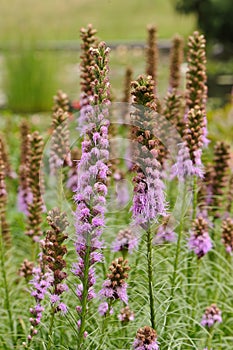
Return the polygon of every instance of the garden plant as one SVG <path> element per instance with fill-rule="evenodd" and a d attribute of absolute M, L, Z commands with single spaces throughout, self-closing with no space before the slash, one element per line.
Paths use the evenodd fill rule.
<path fill-rule="evenodd" d="M 17 120 L 16 133 L 20 142 L 20 155 L 11 163 L 12 143 L 6 133 L 0 135 L 0 272 L 1 320 L 0 349 L 119 350 L 232 349 L 233 339 L 233 264 L 232 260 L 233 242 L 233 174 L 230 144 L 221 141 L 211 140 L 208 135 L 207 106 L 206 43 L 203 35 L 196 31 L 186 41 L 175 34 L 170 54 L 169 79 L 166 97 L 160 97 L 158 86 L 158 62 L 157 31 L 155 26 L 148 26 L 148 41 L 145 53 L 145 71 L 135 78 L 132 66 L 126 69 L 122 100 L 116 101 L 112 92 L 109 68 L 110 50 L 105 42 L 98 40 L 96 29 L 89 25 L 80 31 L 81 43 L 80 83 L 81 91 L 78 102 L 73 103 L 67 94 L 60 89 L 54 97 L 49 130 L 36 129 L 32 119 Z M 183 85 L 181 68 L 184 58 L 185 47 L 187 67 Z"/>

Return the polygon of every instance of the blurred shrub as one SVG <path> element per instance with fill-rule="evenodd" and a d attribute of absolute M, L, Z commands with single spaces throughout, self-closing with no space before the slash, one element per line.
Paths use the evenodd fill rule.
<path fill-rule="evenodd" d="M 199 28 L 205 33 L 207 39 L 212 39 L 224 44 L 231 45 L 233 40 L 233 23 L 232 19 L 233 13 L 233 0 L 176 0 L 176 8 L 179 12 L 184 13 L 195 13 L 197 16 Z"/>
<path fill-rule="evenodd" d="M 51 110 L 52 97 L 56 89 L 56 76 L 55 72 L 56 68 L 53 61 L 47 52 L 40 52 L 36 51 L 34 46 L 27 47 L 22 47 L 17 53 L 6 53 L 6 73 L 5 90 L 9 109 L 15 112 L 27 113 Z"/>

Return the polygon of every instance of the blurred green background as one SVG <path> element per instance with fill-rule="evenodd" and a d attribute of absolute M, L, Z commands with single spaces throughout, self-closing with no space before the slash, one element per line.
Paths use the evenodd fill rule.
<path fill-rule="evenodd" d="M 13 112 L 28 113 L 50 110 L 52 103 L 52 97 L 56 92 L 60 88 L 67 92 L 72 99 L 79 99 L 79 29 L 91 22 L 98 31 L 98 36 L 109 44 L 117 44 L 117 48 L 111 51 L 110 69 L 111 79 L 113 93 L 116 99 L 120 99 L 122 95 L 124 73 L 127 66 L 132 66 L 134 70 L 134 77 L 145 71 L 144 48 L 147 34 L 146 30 L 147 24 L 157 24 L 159 45 L 168 49 L 160 51 L 158 84 L 160 97 L 164 95 L 167 89 L 169 42 L 173 35 L 178 33 L 186 39 L 198 26 L 198 17 L 196 11 L 176 11 L 178 0 L 55 0 L 44 0 L 40 1 L 30 0 L 0 0 L 0 7 L 0 106 Z M 224 58 L 212 53 L 221 51 L 217 45 L 214 49 L 212 40 L 208 49 L 208 62 L 210 102 L 211 108 L 223 106 L 230 98 L 231 85 L 233 81 L 232 75 L 233 67 L 233 59 L 229 56 Z M 127 45 L 134 42 L 134 48 L 130 49 Z M 214 0 L 202 0 L 203 4 Z M 201 0 L 192 0 L 192 5 Z M 188 6 L 190 1 L 183 2 Z"/>

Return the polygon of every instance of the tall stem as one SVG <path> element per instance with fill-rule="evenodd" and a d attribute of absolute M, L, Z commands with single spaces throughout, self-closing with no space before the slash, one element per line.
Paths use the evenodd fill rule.
<path fill-rule="evenodd" d="M 106 315 L 105 315 L 102 323 L 101 334 L 101 335 L 98 348 L 97 350 L 101 350 L 103 348 L 104 342 L 104 337 L 107 330 L 107 328 L 108 322 L 107 322 L 110 315 L 110 313 L 112 305 L 112 301 L 111 299 L 108 305 L 108 309 Z"/>
<path fill-rule="evenodd" d="M 155 328 L 155 308 L 154 304 L 153 285 L 153 276 L 152 257 L 152 237 L 151 230 L 150 227 L 147 231 L 147 263 L 148 281 L 149 293 L 150 309 L 150 313 L 151 325 L 154 330 Z"/>
<path fill-rule="evenodd" d="M 195 320 L 196 311 L 196 307 L 198 304 L 198 290 L 199 278 L 200 268 L 201 260 L 199 259 L 197 259 L 196 275 L 196 279 L 194 289 L 192 304 L 192 317 L 193 323 Z"/>
<path fill-rule="evenodd" d="M 166 314 L 166 316 L 164 324 L 164 332 L 166 332 L 166 328 L 168 324 L 169 318 L 169 313 L 172 308 L 173 304 L 173 300 L 175 291 L 176 281 L 177 278 L 179 258 L 181 249 L 181 243 L 184 227 L 185 207 L 185 200 L 187 185 L 186 187 L 186 183 L 183 190 L 181 213 L 181 217 L 178 234 L 176 249 L 174 262 L 173 265 L 174 267 L 172 276 L 171 281 L 171 291 L 169 299 L 169 305 Z"/>
<path fill-rule="evenodd" d="M 86 252 L 84 260 L 84 273 L 82 282 L 83 282 L 82 300 L 81 305 L 82 308 L 81 313 L 80 319 L 81 323 L 80 325 L 78 341 L 77 345 L 77 349 L 79 350 L 83 349 L 83 345 L 85 326 L 86 318 L 87 314 L 88 294 L 89 276 L 90 256 L 91 251 L 90 242 L 90 236 L 89 234 L 87 241 L 87 245 Z"/>
<path fill-rule="evenodd" d="M 1 228 L 1 221 L 0 223 L 0 251 L 1 267 L 3 280 L 3 284 L 5 295 L 5 307 L 7 312 L 9 323 L 10 328 L 11 332 L 11 337 L 13 345 L 15 345 L 14 333 L 14 329 L 12 315 L 11 307 L 10 303 L 9 292 L 9 288 L 7 279 L 6 275 L 5 260 L 4 244 L 3 242 Z"/>
<path fill-rule="evenodd" d="M 197 176 L 194 176 L 193 181 L 193 198 L 192 217 L 192 222 L 196 219 L 197 213 L 197 204 L 198 206 L 197 198 L 198 191 L 197 193 Z M 191 272 L 192 254 L 193 253 L 189 252 L 187 258 L 187 295 L 187 299 L 190 294 L 191 276 L 192 275 Z"/>
<path fill-rule="evenodd" d="M 50 323 L 48 335 L 48 341 L 47 350 L 50 350 L 51 349 L 52 341 L 52 334 L 54 322 L 55 314 L 55 309 L 53 306 L 51 309 Z"/>

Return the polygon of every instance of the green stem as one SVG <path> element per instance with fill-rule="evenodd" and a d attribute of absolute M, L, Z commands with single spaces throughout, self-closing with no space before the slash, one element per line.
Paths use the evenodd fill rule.
<path fill-rule="evenodd" d="M 178 234 L 176 249 L 174 262 L 173 265 L 174 267 L 172 276 L 171 281 L 171 291 L 169 299 L 169 305 L 167 309 L 164 326 L 164 332 L 166 332 L 167 324 L 168 326 L 168 321 L 169 313 L 172 308 L 173 304 L 173 300 L 175 291 L 177 275 L 178 273 L 178 269 L 179 257 L 181 249 L 181 241 L 183 233 L 184 228 L 185 206 L 186 186 L 187 188 L 186 183 L 183 190 L 182 206 L 181 209 L 181 217 Z"/>
<path fill-rule="evenodd" d="M 112 301 L 111 299 L 108 305 L 108 309 L 106 315 L 105 315 L 102 323 L 101 334 L 98 348 L 97 349 L 97 350 L 101 350 L 103 349 L 104 341 L 104 337 L 107 330 L 107 328 L 108 322 L 107 322 L 110 315 L 110 311 L 112 306 Z"/>
<path fill-rule="evenodd" d="M 87 245 L 86 252 L 84 260 L 84 270 L 83 283 L 82 300 L 81 305 L 82 309 L 80 319 L 81 322 L 79 331 L 79 335 L 77 345 L 77 349 L 79 350 L 83 349 L 83 345 L 85 326 L 87 313 L 88 295 L 88 290 L 89 280 L 88 282 L 89 274 L 90 254 L 91 253 L 90 240 L 90 236 L 89 234 L 87 241 Z"/>
<path fill-rule="evenodd" d="M 150 228 L 147 231 L 147 255 L 148 281 L 149 293 L 150 309 L 150 313 L 151 325 L 154 330 L 155 328 L 155 307 L 154 303 L 153 286 L 153 277 L 152 258 L 152 236 Z"/>
<path fill-rule="evenodd" d="M 13 321 L 11 308 L 10 304 L 9 291 L 8 280 L 7 282 L 5 263 L 5 255 L 3 241 L 2 236 L 2 232 L 0 232 L 0 243 L 1 267 L 3 280 L 3 284 L 5 295 L 5 307 L 7 312 L 9 323 L 10 328 L 11 332 L 11 337 L 13 345 L 15 346 L 14 331 Z M 1 227 L 1 223 L 0 221 L 0 225 Z"/>
<path fill-rule="evenodd" d="M 212 350 L 212 346 L 213 332 L 213 327 L 211 327 L 208 335 L 207 342 L 207 348 L 208 350 Z"/>
<path fill-rule="evenodd" d="M 195 321 L 196 309 L 197 304 L 198 306 L 198 289 L 200 269 L 201 261 L 200 259 L 197 259 L 196 277 L 196 283 L 195 283 L 193 296 L 192 303 L 192 324 Z"/>
<path fill-rule="evenodd" d="M 193 199 L 192 218 L 192 222 L 196 219 L 197 213 L 198 202 L 197 201 L 198 198 L 197 193 L 198 195 L 197 188 L 197 176 L 194 176 L 193 181 Z M 193 253 L 189 252 L 187 258 L 187 272 L 186 270 L 187 276 L 187 299 L 190 294 L 191 276 L 192 254 Z"/>
<path fill-rule="evenodd" d="M 51 349 L 52 341 L 52 335 L 54 322 L 55 316 L 55 308 L 53 307 L 52 306 L 51 311 L 50 324 L 49 328 L 48 337 L 48 341 L 47 350 L 50 350 Z"/>
<path fill-rule="evenodd" d="M 192 216 L 192 220 L 195 220 L 196 219 L 198 203 L 198 199 L 197 182 L 197 176 L 194 176 L 193 181 L 193 207 Z"/>

